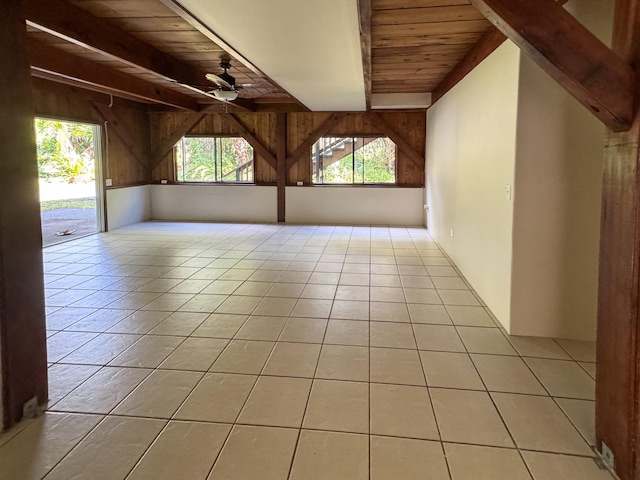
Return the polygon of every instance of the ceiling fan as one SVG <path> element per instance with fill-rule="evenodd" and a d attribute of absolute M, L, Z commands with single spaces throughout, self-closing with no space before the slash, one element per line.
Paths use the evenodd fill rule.
<path fill-rule="evenodd" d="M 234 100 L 238 97 L 239 91 L 244 85 L 237 85 L 234 77 L 227 72 L 228 69 L 233 68 L 228 60 L 222 60 L 219 65 L 223 69 L 223 73 L 218 74 L 208 73 L 205 75 L 206 79 L 215 84 L 217 88 L 207 93 L 211 93 L 218 99 L 229 102 Z"/>

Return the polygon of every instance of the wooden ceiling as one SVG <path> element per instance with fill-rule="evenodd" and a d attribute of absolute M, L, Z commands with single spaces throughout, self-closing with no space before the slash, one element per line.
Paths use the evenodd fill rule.
<path fill-rule="evenodd" d="M 238 108 L 255 111 L 305 108 L 238 53 L 215 42 L 215 33 L 205 31 L 190 18 L 181 17 L 170 0 L 24 0 L 26 12 L 32 59 L 32 71 L 35 76 L 76 84 L 149 103 L 156 103 L 189 110 L 200 109 L 201 105 L 222 104 L 200 92 L 214 89 L 204 78 L 205 72 L 220 73 L 220 59 L 230 59 L 233 67 L 230 72 L 243 87 L 235 104 Z M 420 93 L 433 91 L 491 27 L 488 21 L 466 0 L 365 0 L 370 3 L 371 21 L 368 38 L 370 42 L 370 93 Z"/>

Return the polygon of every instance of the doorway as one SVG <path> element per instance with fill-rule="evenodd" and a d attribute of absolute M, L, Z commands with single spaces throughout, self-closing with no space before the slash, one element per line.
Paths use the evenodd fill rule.
<path fill-rule="evenodd" d="M 56 119 L 36 118 L 35 123 L 37 146 L 43 247 L 77 238 L 82 236 L 104 231 L 104 213 L 101 167 L 101 148 L 100 127 L 94 124 L 64 121 Z"/>

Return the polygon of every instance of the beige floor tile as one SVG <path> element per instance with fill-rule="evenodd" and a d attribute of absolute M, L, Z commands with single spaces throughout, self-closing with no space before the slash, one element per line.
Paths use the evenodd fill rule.
<path fill-rule="evenodd" d="M 137 311 L 132 314 L 113 326 L 107 331 L 110 333 L 146 334 L 169 316 L 172 312 L 156 311 Z"/>
<path fill-rule="evenodd" d="M 103 332 L 114 326 L 134 312 L 130 310 L 100 309 L 83 318 L 83 319 L 74 323 L 65 329 L 72 331 Z M 102 295 L 106 292 L 100 291 L 96 295 Z M 63 309 L 64 311 L 68 309 Z"/>
<path fill-rule="evenodd" d="M 400 437 L 439 440 L 439 435 L 427 388 L 411 386 L 378 384 L 372 383 L 370 387 L 370 426 L 372 434 Z"/>
<path fill-rule="evenodd" d="M 344 255 L 340 255 L 341 259 L 339 260 L 336 258 L 331 258 L 325 261 L 318 262 L 314 270 L 316 272 L 336 273 L 340 273 L 343 267 Z"/>
<path fill-rule="evenodd" d="M 215 314 L 215 313 L 207 317 L 207 318 L 192 334 L 193 336 L 204 337 L 232 338 L 246 321 L 249 317 L 246 315 L 222 314 Z"/>
<path fill-rule="evenodd" d="M 79 443 L 77 447 L 58 464 L 46 478 L 54 480 L 64 480 L 84 478 L 95 480 L 119 480 L 124 478 L 134 466 L 162 429 L 166 422 L 162 420 L 133 418 L 107 417 L 86 437 Z"/>
<path fill-rule="evenodd" d="M 311 379 L 260 376 L 245 405 L 236 423 L 245 424 L 300 428 L 312 383 Z"/>
<path fill-rule="evenodd" d="M 493 327 L 496 327 L 492 319 L 483 307 L 479 306 L 446 305 L 446 308 L 453 322 L 457 326 Z M 439 277 L 442 279 L 446 279 L 449 277 Z"/>
<path fill-rule="evenodd" d="M 595 382 L 576 362 L 559 360 L 532 358 L 526 358 L 525 360 L 534 373 L 552 396 L 574 398 L 589 400 L 595 400 Z"/>
<path fill-rule="evenodd" d="M 370 345 L 376 347 L 402 348 L 411 349 L 416 349 L 416 343 L 411 325 L 406 323 L 374 322 L 370 322 Z"/>
<path fill-rule="evenodd" d="M 237 314 L 243 314 L 247 315 L 251 314 L 262 300 L 264 297 L 232 295 L 225 300 L 216 310 L 216 313 Z"/>
<path fill-rule="evenodd" d="M 329 320 L 324 340 L 325 344 L 334 344 L 360 346 L 369 346 L 369 322 L 346 320 Z"/>
<path fill-rule="evenodd" d="M 210 370 L 215 372 L 232 373 L 259 374 L 264 366 L 275 344 L 275 342 L 237 340 L 232 340 L 223 352 L 214 363 Z"/>
<path fill-rule="evenodd" d="M 376 286 L 393 287 L 401 287 L 402 285 L 399 274 L 397 276 L 397 268 L 393 266 L 385 265 L 372 265 L 372 273 L 370 276 L 370 283 L 372 287 Z M 389 273 L 381 273 L 385 271 Z M 388 269 L 389 266 L 392 269 Z M 380 268 L 385 267 L 387 268 Z"/>
<path fill-rule="evenodd" d="M 149 375 L 129 396 L 114 409 L 113 414 L 145 417 L 162 418 L 171 418 L 181 404 L 187 397 L 202 377 L 202 372 L 189 372 L 156 370 Z"/>
<path fill-rule="evenodd" d="M 595 341 L 584 341 L 561 339 L 557 339 L 556 341 L 574 360 L 586 362 L 596 362 L 596 346 Z"/>
<path fill-rule="evenodd" d="M 370 348 L 370 378 L 372 382 L 422 386 L 426 385 L 424 376 L 418 352 L 414 350 L 406 350 L 382 348 Z"/>
<path fill-rule="evenodd" d="M 231 429 L 229 425 L 210 424 L 175 421 L 171 421 L 162 432 L 128 477 L 127 480 L 173 480 L 177 479 L 186 480 L 198 480 L 206 478 L 218 455 Z"/>
<path fill-rule="evenodd" d="M 290 267 L 288 270 L 282 272 L 278 278 L 278 282 L 305 284 L 307 283 L 311 275 L 311 271 L 297 271 Z"/>
<path fill-rule="evenodd" d="M 438 293 L 435 289 L 423 288 L 409 288 L 405 287 L 406 302 L 412 304 L 442 305 L 442 301 Z"/>
<path fill-rule="evenodd" d="M 215 280 L 207 287 L 201 291 L 201 293 L 208 294 L 220 294 L 231 295 L 237 289 L 241 286 L 243 282 L 239 281 L 219 280 Z"/>
<path fill-rule="evenodd" d="M 370 274 L 370 268 L 368 259 L 365 256 L 354 260 L 357 260 L 362 261 L 359 263 L 352 263 L 354 259 L 353 255 L 348 254 L 345 259 L 345 262 L 343 266 L 342 273 L 353 273 Z"/>
<path fill-rule="evenodd" d="M 542 395 L 547 395 L 547 393 L 540 383 L 531 372 L 521 358 L 515 357 L 495 355 L 472 354 L 471 357 L 486 386 L 489 391 Z"/>
<path fill-rule="evenodd" d="M 212 422 L 234 423 L 253 387 L 258 377 L 251 375 L 245 375 L 214 373 L 207 373 L 175 414 L 176 419 Z"/>
<path fill-rule="evenodd" d="M 372 286 L 370 288 L 370 301 L 375 302 L 405 302 L 405 295 L 403 289 L 400 287 Z"/>
<path fill-rule="evenodd" d="M 325 272 L 317 271 L 313 272 L 309 279 L 308 283 L 313 284 L 320 284 L 337 285 L 339 281 L 341 273 Z"/>
<path fill-rule="evenodd" d="M 291 317 L 287 322 L 279 338 L 279 341 L 292 342 L 315 343 L 322 343 L 323 341 L 328 321 L 324 319 L 296 317 Z"/>
<path fill-rule="evenodd" d="M 592 459 L 572 456 L 558 455 L 524 451 L 523 456 L 532 473 L 535 480 L 612 480 L 613 476 L 609 474 L 607 470 L 600 469 Z"/>
<path fill-rule="evenodd" d="M 530 357 L 548 358 L 553 359 L 570 360 L 569 356 L 554 340 L 550 338 L 515 336 L 506 336 L 513 346 L 521 356 Z"/>
<path fill-rule="evenodd" d="M 451 388 L 477 390 L 485 390 L 483 383 L 478 374 L 468 354 L 464 353 L 441 352 L 431 351 L 420 351 L 420 355 L 428 386 L 433 387 Z"/>
<path fill-rule="evenodd" d="M 370 287 L 368 286 L 342 285 L 338 285 L 335 295 L 335 300 L 358 301 L 370 301 Z"/>
<path fill-rule="evenodd" d="M 559 398 L 555 400 L 589 444 L 593 446 L 596 446 L 595 421 L 595 402 L 586 400 L 567 399 Z"/>
<path fill-rule="evenodd" d="M 427 268 L 428 274 L 432 277 L 458 277 L 458 273 L 453 267 L 441 266 L 429 266 Z"/>
<path fill-rule="evenodd" d="M 458 277 L 433 277 L 432 281 L 437 289 L 448 289 L 452 290 L 455 289 L 465 290 L 469 289 L 462 278 Z"/>
<path fill-rule="evenodd" d="M 134 368 L 105 367 L 69 394 L 55 405 L 54 410 L 92 413 L 108 413 L 144 380 L 152 371 L 148 369 Z"/>
<path fill-rule="evenodd" d="M 176 311 L 183 305 L 195 296 L 192 294 L 165 293 L 142 307 L 142 310 Z"/>
<path fill-rule="evenodd" d="M 321 348 L 320 344 L 291 343 L 283 342 L 278 342 L 266 364 L 262 373 L 266 375 L 313 378 Z"/>
<path fill-rule="evenodd" d="M 287 321 L 287 317 L 277 316 L 253 316 L 252 314 L 236 334 L 234 338 L 248 340 L 267 340 L 274 341 L 278 339 Z"/>
<path fill-rule="evenodd" d="M 291 313 L 297 301 L 295 298 L 266 297 L 257 307 L 254 311 L 255 315 L 273 316 L 288 317 Z"/>
<path fill-rule="evenodd" d="M 449 474 L 442 447 L 439 442 L 435 442 L 402 438 L 393 438 L 372 436 L 370 442 L 371 467 L 370 480 L 400 479 L 405 480 L 449 480 Z"/>
<path fill-rule="evenodd" d="M 87 434 L 102 420 L 103 416 L 93 415 L 85 415 L 48 412 L 34 420 L 17 435 L 12 438 L 0 448 L 0 480 L 39 480 L 48 472 Z"/>
<path fill-rule="evenodd" d="M 183 342 L 184 337 L 174 337 L 146 335 L 140 339 L 130 347 L 115 358 L 108 364 L 112 366 L 155 368 Z"/>
<path fill-rule="evenodd" d="M 399 322 L 406 323 L 410 322 L 410 319 L 407 307 L 405 303 L 383 302 L 370 302 L 370 321 L 395 322 Z"/>
<path fill-rule="evenodd" d="M 271 282 L 260 282 L 246 281 L 239 287 L 233 291 L 234 295 L 254 296 L 258 297 L 266 295 L 273 286 L 275 284 Z"/>
<path fill-rule="evenodd" d="M 295 283 L 275 283 L 266 295 L 272 297 L 296 298 L 300 297 L 301 293 L 305 286 L 305 284 Z"/>
<path fill-rule="evenodd" d="M 498 328 L 488 328 L 460 326 L 456 327 L 459 334 L 467 349 L 471 353 L 480 353 L 506 355 L 517 355 L 516 351 L 512 347 Z"/>
<path fill-rule="evenodd" d="M 225 348 L 228 343 L 227 339 L 205 338 L 196 338 L 192 337 L 187 339 L 168 356 L 160 366 L 161 369 L 207 371 Z"/>
<path fill-rule="evenodd" d="M 362 433 L 369 433 L 369 385 L 364 383 L 324 380 L 314 380 L 302 428 Z"/>
<path fill-rule="evenodd" d="M 290 480 L 368 480 L 369 466 L 369 453 L 368 436 L 333 432 L 309 431 L 302 430 L 290 475 Z"/>
<path fill-rule="evenodd" d="M 233 429 L 210 475 L 207 480 L 281 480 L 287 478 L 298 436 L 298 430 L 292 429 L 236 425 Z"/>
<path fill-rule="evenodd" d="M 412 323 L 436 324 L 445 325 L 451 325 L 452 322 L 444 306 L 440 305 L 409 304 L 408 304 L 407 305 Z"/>
<path fill-rule="evenodd" d="M 446 305 L 469 306 L 480 306 L 480 303 L 472 292 L 468 290 L 452 289 L 451 290 L 445 289 L 437 289 L 438 293 L 442 301 Z"/>
<path fill-rule="evenodd" d="M 431 397 L 442 440 L 446 442 L 467 443 L 491 446 L 512 447 L 514 446 L 510 436 L 492 402 L 488 394 L 484 392 L 476 391 L 436 389 L 430 389 Z"/>
<path fill-rule="evenodd" d="M 97 333 L 73 332 L 58 332 L 47 339 L 47 356 L 49 362 L 57 362 L 64 358 L 93 339 L 97 337 Z"/>
<path fill-rule="evenodd" d="M 452 480 L 531 480 L 528 470 L 518 451 L 510 449 L 454 444 L 445 444 L 444 446 L 449 464 Z"/>
<path fill-rule="evenodd" d="M 108 305 L 107 308 L 136 310 L 141 309 L 150 302 L 161 296 L 161 293 L 139 292 L 132 292 L 134 293 L 129 293 L 121 297 Z"/>
<path fill-rule="evenodd" d="M 334 301 L 330 316 L 331 319 L 360 320 L 369 320 L 369 302 L 359 301 L 337 300 Z"/>
<path fill-rule="evenodd" d="M 518 447 L 523 449 L 590 456 L 594 454 L 589 447 L 552 399 L 547 397 L 493 393 L 492 397 L 511 433 Z"/>
<path fill-rule="evenodd" d="M 56 364 L 51 366 L 47 369 L 49 389 L 48 391 L 49 397 L 48 405 L 51 406 L 61 399 L 97 372 L 101 368 L 97 366 L 64 364 Z"/>
<path fill-rule="evenodd" d="M 339 284 L 344 285 L 368 286 L 370 281 L 368 273 L 342 273 L 340 276 Z"/>
<path fill-rule="evenodd" d="M 180 312 L 175 312 L 168 317 L 151 330 L 148 334 L 157 335 L 168 335 L 187 336 L 192 334 L 198 326 L 202 324 L 208 316 L 208 313 Z"/>
<path fill-rule="evenodd" d="M 423 288 L 434 289 L 435 286 L 431 278 L 427 276 L 419 276 L 405 275 L 401 275 L 401 280 L 402 284 L 405 289 L 410 288 Z"/>
<path fill-rule="evenodd" d="M 188 312 L 200 312 L 211 313 L 215 311 L 217 307 L 221 305 L 228 297 L 225 295 L 201 294 L 197 294 L 192 298 L 181 306 L 178 310 Z"/>
<path fill-rule="evenodd" d="M 301 298 L 316 299 L 322 299 L 333 300 L 335 296 L 336 292 L 336 285 L 307 284 L 304 288 L 300 296 Z"/>
<path fill-rule="evenodd" d="M 316 373 L 316 378 L 343 380 L 363 381 L 365 382 L 369 381 L 369 349 L 364 347 L 333 345 L 323 345 L 320 355 Z"/>
<path fill-rule="evenodd" d="M 413 324 L 417 345 L 420 350 L 427 350 L 457 352 L 465 352 L 465 348 L 456 330 L 453 326 L 439 325 Z"/>
<path fill-rule="evenodd" d="M 169 291 L 172 293 L 186 293 L 197 294 L 212 283 L 210 280 L 206 280 L 188 279 L 189 280 L 184 280 L 178 284 Z"/>
<path fill-rule="evenodd" d="M 323 318 L 328 319 L 330 314 L 333 302 L 332 300 L 312 299 L 300 298 L 291 313 L 291 317 L 300 317 Z"/>

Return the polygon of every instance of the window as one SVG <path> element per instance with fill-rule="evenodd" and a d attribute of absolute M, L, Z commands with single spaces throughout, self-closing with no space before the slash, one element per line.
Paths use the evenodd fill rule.
<path fill-rule="evenodd" d="M 184 137 L 177 144 L 176 164 L 177 170 L 177 181 L 183 182 L 251 183 L 254 179 L 253 165 L 254 155 L 253 149 L 246 140 L 240 137 Z"/>
<path fill-rule="evenodd" d="M 396 162 L 396 146 L 388 137 L 322 137 L 312 148 L 312 183 L 317 184 L 391 184 L 396 182 L 395 168 Z"/>

